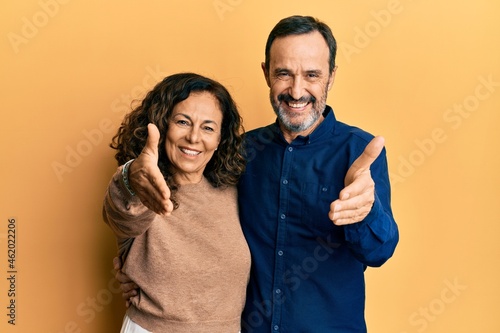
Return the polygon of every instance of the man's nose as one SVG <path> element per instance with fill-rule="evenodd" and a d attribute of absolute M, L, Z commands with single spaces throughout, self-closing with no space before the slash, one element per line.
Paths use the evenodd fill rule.
<path fill-rule="evenodd" d="M 302 96 L 303 98 L 304 83 L 303 79 L 299 76 L 295 76 L 291 81 L 291 85 L 289 90 L 290 92 L 290 96 L 296 100 L 299 100 Z"/>

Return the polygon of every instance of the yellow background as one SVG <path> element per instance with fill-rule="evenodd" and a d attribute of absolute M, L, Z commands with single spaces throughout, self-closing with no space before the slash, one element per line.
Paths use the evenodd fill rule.
<path fill-rule="evenodd" d="M 500 56 L 500 3 L 489 0 L 459 1 L 447 0 L 305 1 L 223 0 L 115 1 L 26 0 L 2 2 L 0 26 L 1 111 L 0 126 L 0 332 L 118 332 L 125 309 L 111 272 L 115 246 L 114 238 L 100 217 L 103 194 L 116 165 L 108 144 L 132 99 L 139 98 L 162 77 L 180 71 L 194 71 L 215 78 L 227 86 L 240 106 L 247 131 L 275 120 L 260 67 L 267 35 L 280 18 L 294 14 L 314 15 L 330 25 L 339 43 L 337 77 L 328 101 L 340 120 L 385 136 L 393 188 L 393 210 L 402 235 L 395 256 L 381 269 L 367 269 L 367 319 L 370 333 L 457 332 L 499 332 L 500 268 L 499 158 Z M 9 218 L 16 218 L 16 326 L 9 325 L 7 234 Z"/>

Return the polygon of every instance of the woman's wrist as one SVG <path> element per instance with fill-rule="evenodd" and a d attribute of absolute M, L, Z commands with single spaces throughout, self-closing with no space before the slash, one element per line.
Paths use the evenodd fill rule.
<path fill-rule="evenodd" d="M 125 186 L 125 187 L 131 196 L 135 196 L 135 192 L 132 189 L 130 185 L 129 178 L 129 168 L 132 163 L 134 160 L 135 159 L 131 159 L 124 164 L 122 168 L 122 179 Z"/>

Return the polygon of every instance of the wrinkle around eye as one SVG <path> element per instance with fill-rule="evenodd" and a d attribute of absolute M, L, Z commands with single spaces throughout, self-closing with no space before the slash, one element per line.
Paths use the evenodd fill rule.
<path fill-rule="evenodd" d="M 291 76 L 289 73 L 285 72 L 282 72 L 274 74 L 274 78 L 280 80 L 288 80 L 292 77 Z"/>

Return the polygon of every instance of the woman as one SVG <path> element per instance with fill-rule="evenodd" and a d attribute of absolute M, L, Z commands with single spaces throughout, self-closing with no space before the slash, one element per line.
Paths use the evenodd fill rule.
<path fill-rule="evenodd" d="M 120 166 L 110 182 L 104 202 L 103 217 L 117 237 L 120 257 L 123 263 L 122 269 L 139 287 L 139 294 L 131 299 L 121 332 L 226 332 L 235 333 L 239 331 L 250 267 L 250 254 L 239 224 L 235 184 L 244 168 L 244 161 L 241 151 L 241 118 L 228 91 L 218 82 L 196 74 L 183 73 L 171 75 L 155 86 L 139 106 L 127 115 L 110 146 L 118 151 L 115 156 Z M 158 149 L 158 167 L 170 189 L 174 210 L 169 214 L 157 214 L 142 203 L 128 182 L 128 170 L 145 146 L 153 143 Z M 159 144 L 153 141 L 159 131 Z"/>

